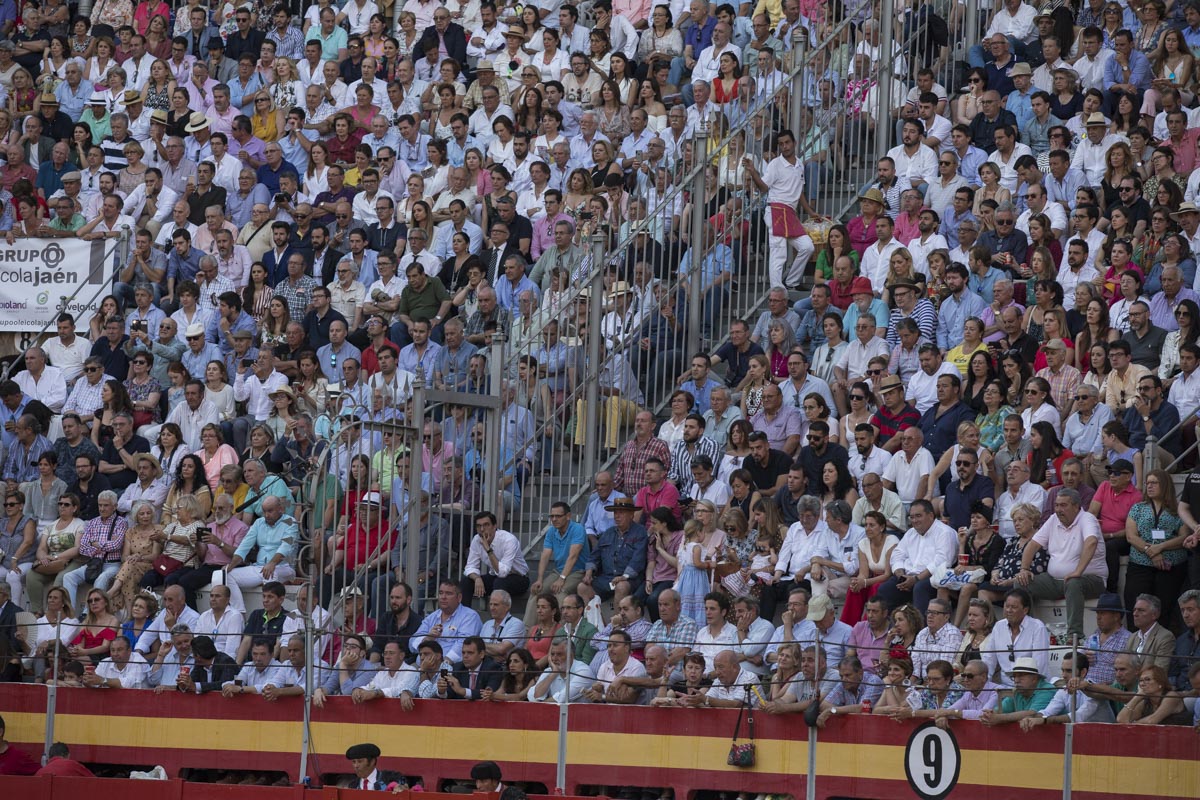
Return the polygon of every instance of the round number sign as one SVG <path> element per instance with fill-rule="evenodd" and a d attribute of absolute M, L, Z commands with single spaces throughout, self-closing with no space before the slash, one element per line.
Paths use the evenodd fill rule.
<path fill-rule="evenodd" d="M 960 751 L 954 736 L 948 731 L 940 729 L 931 721 L 915 729 L 908 741 L 905 754 L 905 770 L 908 781 L 915 794 L 924 800 L 943 800 L 957 784 L 961 764 Z"/>

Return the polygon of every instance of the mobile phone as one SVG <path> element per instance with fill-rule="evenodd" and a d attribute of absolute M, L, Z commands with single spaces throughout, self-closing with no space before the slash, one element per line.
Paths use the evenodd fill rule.
<path fill-rule="evenodd" d="M 241 361 L 241 365 L 247 368 L 251 367 L 255 360 L 248 358 L 243 358 Z"/>

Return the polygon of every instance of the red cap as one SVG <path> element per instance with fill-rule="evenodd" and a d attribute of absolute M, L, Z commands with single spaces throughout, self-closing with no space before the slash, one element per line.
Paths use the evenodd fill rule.
<path fill-rule="evenodd" d="M 869 279 L 863 276 L 860 276 L 853 279 L 850 289 L 850 294 L 860 294 L 858 293 L 874 294 L 872 285 Z"/>

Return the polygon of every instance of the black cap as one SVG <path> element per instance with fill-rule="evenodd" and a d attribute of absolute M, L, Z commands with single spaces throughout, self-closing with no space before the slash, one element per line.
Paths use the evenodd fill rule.
<path fill-rule="evenodd" d="M 1134 474 L 1135 470 L 1134 465 L 1127 459 L 1117 459 L 1107 466 L 1106 471 L 1109 474 L 1124 473 Z"/>
<path fill-rule="evenodd" d="M 350 760 L 359 759 L 378 759 L 381 754 L 379 747 L 372 743 L 362 743 L 350 746 L 346 752 L 346 758 Z"/>

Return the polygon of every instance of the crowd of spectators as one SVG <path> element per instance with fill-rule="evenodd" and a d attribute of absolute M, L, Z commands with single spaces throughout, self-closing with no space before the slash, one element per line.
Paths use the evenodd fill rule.
<path fill-rule="evenodd" d="M 799 221 L 829 161 L 863 156 L 861 110 L 879 53 L 870 3 L 838 10 L 796 0 L 735 6 L 540 3 L 523 8 L 406 2 L 392 23 L 371 1 L 292 14 L 283 8 L 190 9 L 175 39 L 154 34 L 166 4 L 105 3 L 107 17 L 73 23 L 26 5 L 17 32 L 0 52 L 0 82 L 21 122 L 0 181 L 17 199 L 12 235 L 106 237 L 136 231 L 129 257 L 84 333 L 68 313 L 0 390 L 5 496 L 0 543 L 0 637 L 7 676 L 94 688 L 278 697 L 313 690 L 313 702 L 445 699 L 736 707 L 748 702 L 771 713 L 864 714 L 1033 726 L 1060 721 L 1191 723 L 1200 693 L 1199 471 L 1178 495 L 1168 464 L 1190 469 L 1200 395 L 1200 304 L 1193 248 L 1198 240 L 1189 33 L 1200 29 L 1198 6 L 1132 2 L 1117 24 L 1105 4 L 1001 3 L 958 98 L 936 81 L 952 67 L 933 48 L 897 62 L 895 118 L 868 133 L 897 141 L 858 195 L 858 211 L 814 241 Z M 505 521 L 534 473 L 554 474 L 584 414 L 562 401 L 582 379 L 601 384 L 603 446 L 614 460 L 579 507 L 555 501 L 532 554 Z M 503 331 L 529 351 L 502 384 L 501 476 L 485 476 L 487 430 L 464 404 L 422 421 L 419 455 L 387 424 L 369 433 L 355 423 L 405 423 L 417 369 L 438 389 L 489 395 L 490 332 Z M 789 131 L 768 107 L 799 24 L 815 38 L 844 15 L 855 20 L 814 81 L 804 130 Z M 738 123 L 749 111 L 761 127 L 711 157 L 718 180 L 705 232 L 687 231 L 686 201 L 658 203 L 695 163 L 692 135 Z M 703 245 L 704 351 L 685 352 L 683 293 L 672 292 Z M 576 297 L 592 230 L 615 244 L 645 219 L 635 240 L 606 266 L 605 297 Z M 771 286 L 760 315 L 720 323 L 735 273 L 748 269 Z M 905 31 L 940 20 L 957 34 L 965 20 L 919 1 L 901 10 Z M 584 361 L 588 301 L 602 302 L 603 368 Z M 1032 611 L 1062 601 L 1066 625 L 1051 631 Z M 1052 681 L 1050 650 L 1079 643 Z M 741 247 L 742 220 L 762 231 L 759 248 Z M 793 305 L 788 293 L 812 272 L 812 293 Z M 10 622 L 23 606 L 38 618 L 33 628 Z M 418 514 L 419 542 L 406 542 L 408 515 Z M 407 486 L 411 460 L 420 457 L 421 486 Z M 405 574 L 408 546 L 417 547 L 418 574 Z"/>

